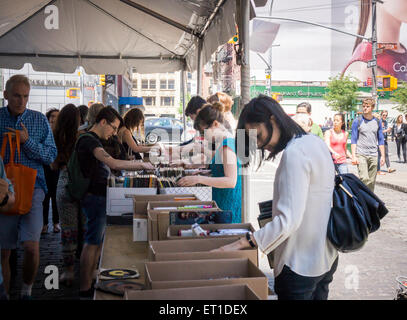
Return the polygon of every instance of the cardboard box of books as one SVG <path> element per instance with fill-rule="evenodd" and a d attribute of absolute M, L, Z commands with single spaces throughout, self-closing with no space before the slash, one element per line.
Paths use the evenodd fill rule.
<path fill-rule="evenodd" d="M 258 264 L 258 252 L 257 248 L 249 248 L 241 250 L 230 251 L 212 252 L 210 251 L 238 240 L 240 237 L 232 237 L 228 238 L 212 238 L 172 240 L 156 241 L 149 241 L 149 259 L 152 261 L 162 261 L 185 260 L 219 259 L 240 258 L 247 258 L 257 266 Z"/>
<path fill-rule="evenodd" d="M 167 236 L 167 231 L 169 224 L 169 212 L 205 212 L 220 211 L 215 201 L 155 201 L 153 202 L 149 202 L 147 207 L 148 217 L 148 240 L 165 240 Z"/>
<path fill-rule="evenodd" d="M 126 289 L 124 297 L 125 300 L 260 300 L 260 297 L 250 288 L 244 284 L 233 284 L 229 285 L 210 286 L 202 287 L 177 288 L 167 289 L 143 290 L 132 290 Z"/>
<path fill-rule="evenodd" d="M 247 258 L 243 259 L 221 259 L 199 260 L 164 261 L 152 262 L 145 262 L 146 287 L 153 289 L 163 289 L 192 287 L 237 284 L 246 284 L 262 299 L 266 300 L 268 297 L 268 281 L 266 275 Z"/>
<path fill-rule="evenodd" d="M 133 204 L 133 212 L 135 215 L 147 217 L 147 208 L 148 202 L 155 201 L 189 201 L 198 200 L 194 194 L 167 194 L 169 195 L 161 194 L 154 195 L 136 195 L 132 196 Z"/>
<path fill-rule="evenodd" d="M 148 241 L 148 225 L 147 206 L 149 201 L 183 201 L 196 200 L 196 197 L 193 195 L 136 195 L 131 197 L 133 200 L 134 213 L 133 214 L 133 241 Z"/>
<path fill-rule="evenodd" d="M 234 223 L 232 224 L 201 224 L 200 226 L 203 230 L 207 231 L 205 238 L 221 238 L 240 237 L 244 237 L 248 231 L 254 232 L 255 231 L 251 223 Z M 192 239 L 196 239 L 203 238 L 202 236 L 199 236 L 194 233 L 190 225 L 169 225 L 167 233 L 167 240 Z"/>

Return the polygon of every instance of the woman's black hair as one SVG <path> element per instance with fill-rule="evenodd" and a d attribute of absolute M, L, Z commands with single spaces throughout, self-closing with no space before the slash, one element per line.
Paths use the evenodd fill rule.
<path fill-rule="evenodd" d="M 334 117 L 336 116 L 340 116 L 342 121 L 342 123 L 341 130 L 345 130 L 345 118 L 344 114 L 340 113 L 338 113 L 334 115 Z"/>
<path fill-rule="evenodd" d="M 46 112 L 46 117 L 49 122 L 50 116 L 51 118 L 52 113 L 57 112 L 61 111 L 60 110 L 56 108 L 53 108 L 49 110 Z"/>
<path fill-rule="evenodd" d="M 80 125 L 83 125 L 87 120 L 88 109 L 90 109 L 85 105 L 79 105 L 78 108 L 80 112 Z"/>
<path fill-rule="evenodd" d="M 243 166 L 248 166 L 253 158 L 257 148 L 257 145 L 255 139 L 249 138 L 249 136 L 245 129 L 246 124 L 259 124 L 264 123 L 268 132 L 268 138 L 264 146 L 268 144 L 273 134 L 273 128 L 270 121 L 270 117 L 273 115 L 280 131 L 280 138 L 277 145 L 272 152 L 266 158 L 265 154 L 265 150 L 261 147 L 261 158 L 259 166 L 260 167 L 263 161 L 274 159 L 277 154 L 283 150 L 284 150 L 290 140 L 294 137 L 298 137 L 307 133 L 293 120 L 286 113 L 277 101 L 265 95 L 260 95 L 256 98 L 253 98 L 249 103 L 245 105 L 241 113 L 238 121 L 236 139 L 236 150 L 240 150 L 238 148 L 239 132 L 244 132 L 244 156 L 238 151 L 238 156 L 240 157 Z M 249 157 L 249 161 L 245 160 Z"/>
<path fill-rule="evenodd" d="M 197 110 L 202 108 L 203 105 L 207 103 L 207 101 L 200 96 L 198 95 L 193 97 L 189 100 L 189 101 L 185 110 L 185 116 L 190 116 L 191 114 L 195 114 Z"/>

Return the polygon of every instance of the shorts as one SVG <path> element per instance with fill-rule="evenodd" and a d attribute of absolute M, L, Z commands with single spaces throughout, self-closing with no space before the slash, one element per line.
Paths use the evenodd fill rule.
<path fill-rule="evenodd" d="M 88 244 L 94 245 L 98 245 L 102 244 L 105 230 L 106 226 L 106 197 L 92 194 L 87 194 L 84 198 L 80 203 L 82 211 L 86 218 L 86 230 L 84 242 Z"/>
<path fill-rule="evenodd" d="M 43 225 L 43 202 L 45 195 L 44 191 L 37 187 L 34 191 L 31 210 L 27 214 L 10 216 L 2 214 L 0 214 L 0 245 L 2 249 L 10 249 L 8 250 L 16 249 L 18 244 L 18 239 L 22 242 L 29 241 L 39 242 Z"/>

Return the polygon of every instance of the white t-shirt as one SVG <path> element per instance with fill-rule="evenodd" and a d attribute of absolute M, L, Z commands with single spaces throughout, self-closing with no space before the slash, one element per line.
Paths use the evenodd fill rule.
<path fill-rule="evenodd" d="M 335 177 L 333 161 L 325 142 L 315 135 L 308 134 L 291 140 L 285 149 L 275 176 L 273 202 L 273 219 L 262 228 L 253 234 L 260 250 L 267 254 L 274 250 L 274 277 L 278 276 L 285 265 L 299 275 L 311 277 L 320 276 L 329 271 L 338 255 L 337 251 L 327 239 L 327 226 L 330 214 Z"/>

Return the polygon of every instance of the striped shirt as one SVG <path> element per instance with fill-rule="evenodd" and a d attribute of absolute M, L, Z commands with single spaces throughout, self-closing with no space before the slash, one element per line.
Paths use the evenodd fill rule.
<path fill-rule="evenodd" d="M 27 109 L 20 115 L 16 117 L 11 115 L 7 107 L 2 107 L 0 110 L 0 144 L 2 144 L 3 133 L 8 131 L 7 127 L 15 129 L 22 130 L 21 122 L 27 128 L 29 136 L 28 140 L 23 144 L 21 144 L 21 159 L 18 160 L 17 150 L 15 156 L 15 161 L 33 169 L 37 169 L 37 174 L 35 188 L 42 188 L 46 194 L 47 193 L 47 189 L 43 166 L 51 164 L 55 159 L 57 155 L 57 149 L 54 140 L 51 128 L 45 116 L 41 113 L 37 111 Z M 7 146 L 4 158 L 4 164 L 9 163 L 10 155 L 9 144 Z"/>

